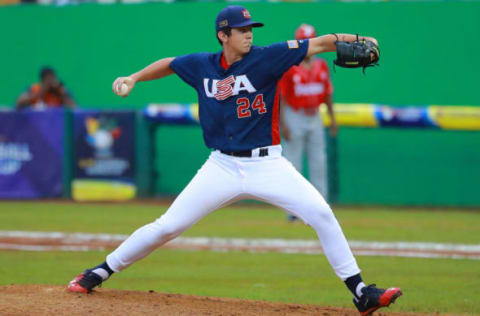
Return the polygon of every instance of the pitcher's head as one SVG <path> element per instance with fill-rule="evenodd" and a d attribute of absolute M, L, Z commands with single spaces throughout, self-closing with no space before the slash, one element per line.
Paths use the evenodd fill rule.
<path fill-rule="evenodd" d="M 226 44 L 231 46 L 235 49 L 240 49 L 241 51 L 248 50 L 245 52 L 248 52 L 251 46 L 253 38 L 252 29 L 254 27 L 261 27 L 265 24 L 256 21 L 252 21 L 249 11 L 243 7 L 238 5 L 231 5 L 221 10 L 217 16 L 215 26 L 218 41 L 222 46 Z"/>

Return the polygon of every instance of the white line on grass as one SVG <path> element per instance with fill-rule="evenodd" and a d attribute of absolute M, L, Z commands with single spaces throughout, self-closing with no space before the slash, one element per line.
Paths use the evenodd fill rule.
<path fill-rule="evenodd" d="M 71 233 L 51 232 L 5 231 L 0 231 L 0 238 L 4 239 L 0 245 L 0 249 L 35 251 L 79 251 L 102 250 L 110 248 L 126 239 L 129 235 L 111 234 Z M 202 237 L 179 237 L 164 246 L 168 248 L 195 249 L 202 250 L 225 251 L 274 252 L 288 253 L 319 254 L 323 252 L 319 241 L 309 240 L 263 239 Z M 376 256 L 389 256 L 431 258 L 480 259 L 480 245 L 454 244 L 418 242 L 386 242 L 348 241 L 355 255 Z M 109 242 L 109 247 L 102 243 Z M 89 246 L 84 243 L 94 243 Z M 21 241 L 14 240 L 21 239 Z"/>

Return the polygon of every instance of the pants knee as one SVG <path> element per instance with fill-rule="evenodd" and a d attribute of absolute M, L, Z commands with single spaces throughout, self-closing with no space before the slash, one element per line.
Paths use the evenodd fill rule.
<path fill-rule="evenodd" d="M 157 242 L 162 244 L 175 238 L 181 234 L 187 227 L 176 221 L 167 220 L 162 217 L 151 224 L 153 229 L 155 230 L 155 238 Z"/>
<path fill-rule="evenodd" d="M 307 214 L 308 220 L 312 223 L 308 223 L 314 226 L 319 225 L 323 225 L 331 223 L 335 221 L 336 221 L 336 219 L 331 209 L 328 205 L 328 204 L 320 205 L 311 205 L 309 209 L 312 211 Z"/>
<path fill-rule="evenodd" d="M 329 206 L 328 208 L 323 208 L 321 209 L 323 210 L 319 211 L 319 215 L 321 218 L 323 222 L 329 222 L 336 221 L 335 215 L 334 214 L 332 210 L 331 210 Z"/>

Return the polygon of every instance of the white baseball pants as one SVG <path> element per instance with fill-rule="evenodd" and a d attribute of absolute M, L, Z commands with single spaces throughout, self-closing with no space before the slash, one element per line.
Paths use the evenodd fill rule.
<path fill-rule="evenodd" d="M 218 151 L 213 152 L 195 176 L 164 214 L 155 221 L 138 229 L 114 251 L 107 256 L 107 262 L 110 268 L 116 272 L 121 271 L 133 263 L 143 258 L 162 245 L 175 238 L 202 218 L 217 209 L 242 199 L 255 199 L 272 204 L 298 217 L 315 229 L 327 258 L 337 275 L 343 280 L 360 272 L 346 239 L 331 209 L 319 193 L 281 154 L 281 145 L 268 146 L 269 156 L 259 157 L 259 149 L 254 150 L 254 158 L 240 158 L 223 154 Z"/>

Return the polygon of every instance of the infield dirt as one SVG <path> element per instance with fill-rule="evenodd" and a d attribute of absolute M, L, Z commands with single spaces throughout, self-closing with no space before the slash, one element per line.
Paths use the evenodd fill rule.
<path fill-rule="evenodd" d="M 174 294 L 164 294 L 151 291 L 146 292 L 105 289 L 99 289 L 89 294 L 78 294 L 66 292 L 66 286 L 40 285 L 9 285 L 0 287 L 0 315 L 36 315 L 156 315 L 200 315 L 221 316 L 262 315 L 319 315 L 323 316 L 352 315 L 359 315 L 354 309 L 345 309 L 312 305 L 276 303 L 259 301 Z M 374 315 L 394 316 L 415 315 L 419 314 L 385 313 L 381 312 Z"/>

